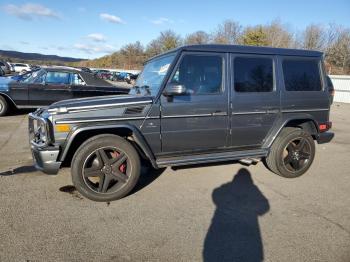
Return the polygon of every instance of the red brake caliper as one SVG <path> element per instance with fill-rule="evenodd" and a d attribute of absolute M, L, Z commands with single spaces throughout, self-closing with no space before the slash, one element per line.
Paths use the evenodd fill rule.
<path fill-rule="evenodd" d="M 127 172 L 126 171 L 126 165 L 124 162 L 123 164 L 119 166 L 119 171 L 123 173 Z M 112 154 L 113 159 L 114 158 L 116 158 L 121 154 L 116 151 L 115 150 Z"/>

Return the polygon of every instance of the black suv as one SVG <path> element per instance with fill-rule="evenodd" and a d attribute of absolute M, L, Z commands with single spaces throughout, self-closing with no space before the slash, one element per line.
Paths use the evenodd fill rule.
<path fill-rule="evenodd" d="M 59 102 L 30 114 L 29 123 L 30 138 L 33 156 L 37 168 L 51 174 L 57 173 L 60 167 L 70 165 L 74 184 L 81 194 L 90 199 L 97 201 L 109 201 L 118 199 L 128 194 L 138 181 L 142 163 L 150 163 L 153 168 L 233 160 L 243 160 L 250 162 L 262 159 L 271 171 L 284 177 L 293 178 L 303 174 L 310 168 L 315 156 L 315 141 L 322 143 L 329 142 L 333 137 L 333 133 L 327 132 L 330 128 L 329 116 L 333 90 L 329 85 L 323 64 L 323 54 L 315 51 L 224 45 L 197 45 L 195 46 L 184 46 L 153 58 L 146 63 L 142 72 L 128 95 L 100 97 L 68 100 Z"/>

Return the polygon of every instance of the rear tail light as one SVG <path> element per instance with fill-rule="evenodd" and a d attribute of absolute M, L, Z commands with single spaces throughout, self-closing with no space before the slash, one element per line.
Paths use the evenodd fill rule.
<path fill-rule="evenodd" d="M 332 122 L 328 122 L 324 123 L 320 123 L 319 125 L 319 128 L 320 132 L 325 132 L 330 129 L 331 129 L 332 125 Z"/>

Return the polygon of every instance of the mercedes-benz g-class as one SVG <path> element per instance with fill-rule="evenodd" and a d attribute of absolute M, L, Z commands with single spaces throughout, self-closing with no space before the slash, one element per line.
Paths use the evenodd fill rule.
<path fill-rule="evenodd" d="M 315 158 L 315 140 L 319 143 L 329 142 L 333 138 L 329 116 L 333 90 L 330 86 L 323 64 L 323 53 L 315 51 L 226 45 L 196 45 L 181 47 L 155 57 L 146 62 L 142 72 L 128 95 L 120 95 L 68 100 L 55 103 L 30 115 L 29 128 L 32 151 L 36 167 L 47 173 L 56 174 L 62 166 L 71 166 L 72 180 L 78 191 L 87 198 L 97 201 L 109 201 L 118 199 L 128 194 L 138 182 L 142 163 L 150 163 L 154 168 L 234 160 L 262 160 L 272 172 L 287 178 L 299 177 L 308 170 Z"/>

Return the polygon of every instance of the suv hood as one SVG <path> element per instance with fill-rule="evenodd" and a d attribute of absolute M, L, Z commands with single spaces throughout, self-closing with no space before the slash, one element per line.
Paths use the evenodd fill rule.
<path fill-rule="evenodd" d="M 84 98 L 65 100 L 54 103 L 47 108 L 50 113 L 58 113 L 78 112 L 117 107 L 123 107 L 131 105 L 146 104 L 150 104 L 153 102 L 153 98 L 150 96 L 123 95 L 122 95 L 115 95 L 111 96 L 105 96 Z"/>

